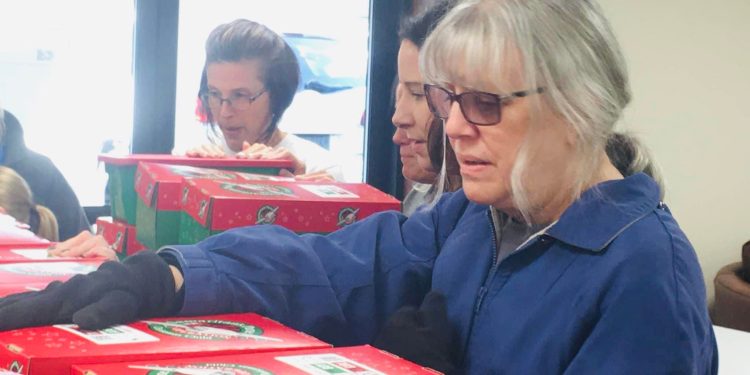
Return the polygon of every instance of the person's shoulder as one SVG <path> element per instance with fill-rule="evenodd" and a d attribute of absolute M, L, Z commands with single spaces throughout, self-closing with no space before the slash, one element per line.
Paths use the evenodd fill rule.
<path fill-rule="evenodd" d="M 651 289 L 656 285 L 662 285 L 671 294 L 687 288 L 690 294 L 700 294 L 703 280 L 700 268 L 695 251 L 685 235 L 669 212 L 661 208 L 656 209 L 627 228 L 615 238 L 606 250 L 610 259 L 610 264 L 614 273 L 624 276 L 628 283 L 642 284 Z"/>
<path fill-rule="evenodd" d="M 59 170 L 54 164 L 50 158 L 46 156 L 29 149 L 26 149 L 21 157 L 11 163 L 9 166 L 23 176 L 25 174 L 45 175 L 54 174 L 60 174 Z"/>
<path fill-rule="evenodd" d="M 284 147 L 292 151 L 307 153 L 327 154 L 331 152 L 316 143 L 311 141 L 290 133 L 287 133 L 286 135 L 279 144 L 279 146 Z"/>

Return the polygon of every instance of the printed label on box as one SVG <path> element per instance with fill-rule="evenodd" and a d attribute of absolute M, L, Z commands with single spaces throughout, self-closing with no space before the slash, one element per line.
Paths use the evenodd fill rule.
<path fill-rule="evenodd" d="M 273 373 L 262 369 L 244 365 L 225 363 L 197 363 L 183 366 L 159 365 L 131 365 L 127 368 L 136 369 L 149 370 L 148 375 L 225 375 L 274 375 Z"/>
<path fill-rule="evenodd" d="M 225 190 L 237 193 L 249 195 L 274 196 L 279 196 L 296 197 L 292 190 L 286 187 L 277 185 L 242 183 L 231 183 L 227 182 L 221 184 L 220 187 Z"/>
<path fill-rule="evenodd" d="M 80 330 L 77 325 L 65 324 L 67 325 L 53 325 L 58 328 L 84 338 L 98 345 L 129 344 L 152 342 L 158 342 L 158 338 L 149 334 L 134 328 L 124 325 L 113 326 L 102 330 L 92 331 Z"/>
<path fill-rule="evenodd" d="M 275 357 L 275 359 L 313 375 L 349 374 L 366 375 L 387 375 L 383 373 L 336 354 L 316 354 L 312 355 L 304 355 Z"/>
<path fill-rule="evenodd" d="M 149 329 L 162 334 L 189 339 L 200 340 L 210 340 L 251 339 L 261 341 L 272 341 L 281 342 L 281 339 L 263 336 L 264 331 L 259 327 L 245 323 L 219 320 L 194 319 L 192 320 L 162 321 L 144 321 L 147 325 Z"/>
<path fill-rule="evenodd" d="M 169 165 L 167 168 L 173 173 L 180 176 L 190 178 L 198 178 L 217 179 L 221 179 L 226 180 L 234 178 L 234 174 L 231 172 L 225 172 L 220 170 L 210 169 L 205 169 L 188 166 L 181 166 Z"/>
<path fill-rule="evenodd" d="M 269 175 L 265 175 L 257 174 L 242 172 L 237 172 L 237 175 L 248 180 L 256 180 L 279 181 L 292 182 L 297 181 L 292 177 L 284 177 Z"/>
<path fill-rule="evenodd" d="M 19 255 L 28 259 L 38 260 L 42 260 L 50 258 L 47 248 L 41 249 L 11 249 L 10 252 Z"/>
<path fill-rule="evenodd" d="M 333 185 L 308 185 L 300 184 L 298 186 L 320 197 L 325 198 L 359 198 L 359 196 L 341 187 Z"/>
<path fill-rule="evenodd" d="M 96 270 L 98 266 L 86 264 L 82 264 L 73 262 L 46 262 L 44 263 L 13 263 L 0 265 L 0 271 L 31 276 L 58 277 L 79 274 L 87 274 Z"/>

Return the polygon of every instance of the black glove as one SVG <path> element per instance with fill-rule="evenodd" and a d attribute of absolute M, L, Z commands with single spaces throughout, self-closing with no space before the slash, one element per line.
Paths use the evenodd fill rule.
<path fill-rule="evenodd" d="M 32 326 L 37 326 L 75 322 L 81 329 L 92 330 L 102 329 L 112 325 L 127 323 L 139 319 L 169 315 L 174 312 L 177 298 L 173 275 L 166 261 L 152 251 L 144 251 L 126 259 L 121 263 L 114 261 L 106 262 L 100 266 L 98 270 L 86 275 L 77 275 L 66 282 L 53 282 L 41 291 L 23 293 L 0 298 L 0 331 Z"/>
<path fill-rule="evenodd" d="M 383 328 L 372 345 L 418 364 L 448 374 L 456 374 L 457 370 L 452 360 L 452 350 L 453 333 L 447 317 L 444 296 L 437 292 L 429 292 L 418 310 L 415 306 L 407 306 L 400 309 L 393 314 Z"/>

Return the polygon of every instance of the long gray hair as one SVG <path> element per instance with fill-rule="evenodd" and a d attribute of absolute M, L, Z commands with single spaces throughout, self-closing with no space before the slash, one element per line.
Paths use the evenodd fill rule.
<path fill-rule="evenodd" d="M 438 84 L 452 84 L 502 93 L 505 55 L 511 47 L 519 55 L 525 89 L 544 87 L 544 94 L 528 97 L 533 108 L 540 108 L 543 103 L 559 114 L 573 129 L 577 137 L 575 157 L 569 162 L 572 186 L 568 187 L 571 201 L 576 199 L 599 170 L 602 152 L 631 97 L 625 62 L 613 33 L 599 6 L 592 0 L 465 0 L 456 5 L 430 35 L 421 51 L 420 67 L 427 81 Z M 533 167 L 529 165 L 532 149 L 528 137 L 519 150 L 509 183 L 515 206 L 528 222 L 533 207 L 524 179 Z M 550 126 L 534 120 L 532 115 L 531 127 Z"/>

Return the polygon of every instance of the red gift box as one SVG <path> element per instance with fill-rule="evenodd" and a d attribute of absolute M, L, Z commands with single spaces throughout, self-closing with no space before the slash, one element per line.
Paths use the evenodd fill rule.
<path fill-rule="evenodd" d="M 41 284 L 45 285 L 53 281 L 65 281 L 78 274 L 86 274 L 95 271 L 103 261 L 99 259 L 86 259 L 86 260 L 51 262 L 37 262 L 15 263 L 0 264 L 0 285 L 5 284 Z"/>
<path fill-rule="evenodd" d="M 227 314 L 222 315 L 182 318 L 164 318 L 111 327 L 100 331 L 80 331 L 73 325 L 63 325 L 29 328 L 11 331 L 0 332 L 0 368 L 10 369 L 23 374 L 69 374 L 72 364 L 89 364 L 130 361 L 150 361 L 173 358 L 181 358 L 212 355 L 235 355 L 241 353 L 279 351 L 298 349 L 324 348 L 331 346 L 305 334 L 292 330 L 273 320 L 254 314 Z"/>
<path fill-rule="evenodd" d="M 285 374 L 293 375 L 298 374 L 326 375 L 339 374 L 379 375 L 392 374 L 403 375 L 438 374 L 435 370 L 428 369 L 402 359 L 394 355 L 369 346 L 337 348 L 254 354 L 155 361 L 92 365 L 74 365 L 72 371 L 73 375 L 105 375 L 192 374 L 243 374 L 262 375 Z"/>
<path fill-rule="evenodd" d="M 117 254 L 120 259 L 124 258 L 146 249 L 137 239 L 136 227 L 109 217 L 99 217 L 96 222 L 97 228 L 97 234 L 100 234 L 111 246 Z"/>
<path fill-rule="evenodd" d="M 27 248 L 31 247 L 35 248 L 48 246 L 52 243 L 45 239 L 38 237 L 23 224 L 17 223 L 13 217 L 5 214 L 0 214 L 0 250 L 11 248 Z"/>
<path fill-rule="evenodd" d="M 66 261 L 66 262 L 82 260 L 82 258 L 76 257 L 63 257 L 49 256 L 48 253 L 47 247 L 42 248 L 31 248 L 9 249 L 4 249 L 0 250 L 0 264 L 7 263 L 45 262 L 59 262 Z M 104 258 L 97 257 L 95 258 L 86 258 L 86 260 L 104 260 Z"/>
<path fill-rule="evenodd" d="M 326 233 L 334 231 L 380 211 L 400 209 L 400 203 L 397 199 L 366 184 L 344 183 L 312 183 L 273 181 L 218 181 L 197 179 L 183 181 L 182 212 L 180 234 L 180 243 L 193 243 L 207 236 L 235 227 L 264 224 L 276 224 L 301 233 Z"/>

